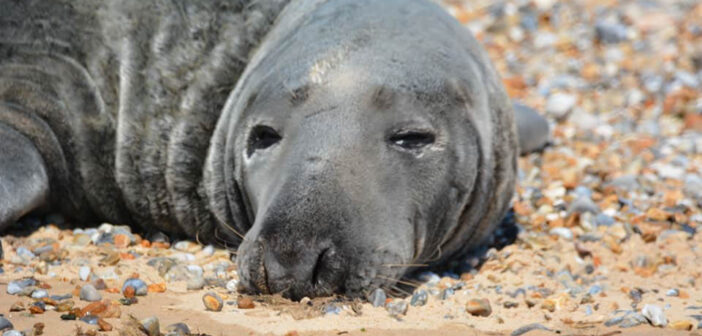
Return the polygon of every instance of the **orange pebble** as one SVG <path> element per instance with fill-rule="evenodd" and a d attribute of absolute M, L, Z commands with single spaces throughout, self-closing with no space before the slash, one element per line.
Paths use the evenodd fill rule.
<path fill-rule="evenodd" d="M 166 291 L 166 284 L 162 282 L 163 283 L 152 284 L 148 285 L 147 290 L 148 288 L 148 292 L 158 293 L 162 293 Z"/>
<path fill-rule="evenodd" d="M 120 248 L 125 248 L 129 246 L 131 242 L 130 238 L 127 235 L 123 234 L 116 234 L 114 237 L 114 243 L 115 247 Z"/>
<path fill-rule="evenodd" d="M 130 299 L 135 297 L 136 293 L 136 291 L 134 287 L 132 286 L 127 286 L 124 290 L 123 294 L 125 298 L 126 298 Z"/>

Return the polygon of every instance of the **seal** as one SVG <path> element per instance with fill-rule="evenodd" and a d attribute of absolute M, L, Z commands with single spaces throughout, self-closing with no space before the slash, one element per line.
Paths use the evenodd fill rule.
<path fill-rule="evenodd" d="M 0 228 L 33 211 L 60 211 L 77 223 L 125 223 L 238 248 L 237 259 L 242 290 L 255 293 L 279 293 L 294 299 L 340 293 L 358 297 L 377 287 L 387 287 L 418 267 L 441 265 L 460 256 L 483 242 L 507 211 L 514 189 L 519 144 L 514 110 L 487 55 L 469 32 L 437 5 L 425 0 L 310 0 L 103 2 L 93 0 L 5 2 L 0 24 L 0 82 L 0 143 L 8 144 L 0 162 Z M 531 134 L 527 148 L 541 147 L 545 120 L 532 113 L 519 120 L 526 120 L 519 134 Z"/>

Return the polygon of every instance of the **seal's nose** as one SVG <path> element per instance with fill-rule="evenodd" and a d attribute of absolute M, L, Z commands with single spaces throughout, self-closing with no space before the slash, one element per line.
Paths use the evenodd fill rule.
<path fill-rule="evenodd" d="M 285 294 L 289 294 L 293 299 L 300 299 L 294 296 L 300 296 L 309 295 L 307 289 L 314 291 L 315 288 L 325 287 L 325 273 L 331 272 L 329 261 L 335 256 L 334 248 L 312 243 L 312 244 L 307 243 L 296 247 L 268 245 L 265 249 L 263 261 L 267 279 L 267 285 L 270 292 L 274 293 L 281 292 Z"/>

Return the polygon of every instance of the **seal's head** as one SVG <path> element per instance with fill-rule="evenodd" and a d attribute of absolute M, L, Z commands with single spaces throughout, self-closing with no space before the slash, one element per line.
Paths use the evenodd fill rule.
<path fill-rule="evenodd" d="M 422 1 L 333 0 L 329 1 L 301 1 L 289 6 L 252 60 L 233 93 L 218 124 L 211 152 L 211 181 L 220 181 L 209 196 L 224 210 L 218 215 L 224 224 L 245 235 L 237 253 L 241 284 L 250 291 L 268 293 L 280 292 L 291 298 L 326 295 L 336 292 L 358 295 L 372 288 L 391 285 L 415 266 L 440 263 L 481 241 L 503 213 L 512 193 L 516 150 L 512 118 L 504 92 L 485 55 L 465 30 L 436 5 Z"/>

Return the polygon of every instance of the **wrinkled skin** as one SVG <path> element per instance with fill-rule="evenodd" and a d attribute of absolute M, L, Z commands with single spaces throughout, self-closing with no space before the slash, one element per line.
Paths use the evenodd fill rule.
<path fill-rule="evenodd" d="M 242 290 L 254 293 L 280 293 L 294 299 L 340 293 L 358 297 L 377 287 L 388 287 L 420 265 L 440 265 L 458 257 L 482 243 L 504 215 L 514 190 L 518 144 L 512 107 L 487 56 L 468 31 L 435 4 L 424 0 L 235 0 L 128 2 L 105 2 L 90 0 L 0 2 L 7 14 L 0 17 L 0 91 L 0 143 L 10 144 L 0 162 L 0 181 L 12 180 L 0 193 L 16 197 L 0 199 L 0 230 L 33 210 L 59 211 L 71 216 L 74 223 L 125 223 L 236 248 Z M 545 125 L 537 115 L 523 118 L 537 134 Z M 542 141 L 531 141 L 528 148 L 538 148 Z"/>

